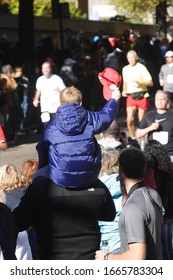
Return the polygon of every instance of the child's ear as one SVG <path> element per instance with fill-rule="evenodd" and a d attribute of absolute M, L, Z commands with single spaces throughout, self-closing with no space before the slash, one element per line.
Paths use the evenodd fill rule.
<path fill-rule="evenodd" d="M 103 133 L 100 133 L 100 137 L 102 140 L 103 136 Z"/>

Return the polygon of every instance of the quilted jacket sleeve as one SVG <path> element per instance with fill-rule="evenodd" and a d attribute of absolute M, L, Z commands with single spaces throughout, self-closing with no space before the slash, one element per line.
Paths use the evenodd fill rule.
<path fill-rule="evenodd" d="M 116 115 L 117 111 L 118 113 L 119 104 L 115 99 L 111 98 L 105 105 L 101 111 L 97 112 L 89 112 L 90 121 L 94 122 L 93 123 L 94 130 L 95 134 L 97 134 L 107 129 L 110 125 L 114 119 Z"/>

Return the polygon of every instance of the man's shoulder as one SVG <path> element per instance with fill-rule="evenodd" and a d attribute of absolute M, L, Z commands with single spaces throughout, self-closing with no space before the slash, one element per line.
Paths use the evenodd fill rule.
<path fill-rule="evenodd" d="M 169 66 L 166 62 L 165 64 L 162 64 L 161 69 L 169 68 Z"/>
<path fill-rule="evenodd" d="M 151 110 L 147 112 L 146 113 L 143 118 L 143 119 L 147 119 L 149 117 L 155 117 L 155 116 L 157 113 L 156 109 L 152 109 L 154 110 Z"/>
<path fill-rule="evenodd" d="M 56 74 L 52 74 L 51 77 L 51 79 L 57 80 L 61 80 L 62 78 L 58 75 Z"/>
<path fill-rule="evenodd" d="M 169 111 L 168 109 L 166 113 L 170 115 L 173 115 L 173 109 L 169 109 Z"/>
<path fill-rule="evenodd" d="M 46 76 L 42 75 L 38 77 L 36 81 L 36 83 L 41 82 L 46 79 L 45 78 L 45 77 Z"/>
<path fill-rule="evenodd" d="M 122 70 L 126 70 L 130 69 L 131 65 L 130 67 L 130 64 L 128 64 L 124 66 Z"/>

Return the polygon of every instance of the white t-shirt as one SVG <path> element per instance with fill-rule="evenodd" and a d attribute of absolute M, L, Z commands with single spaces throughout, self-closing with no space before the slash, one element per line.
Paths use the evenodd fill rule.
<path fill-rule="evenodd" d="M 45 112 L 46 111 L 50 113 L 56 113 L 58 106 L 59 108 L 60 102 L 60 92 L 66 87 L 62 79 L 57 75 L 53 74 L 48 78 L 43 75 L 38 78 L 36 84 L 36 89 L 40 91 L 41 91 L 40 101 L 41 111 L 41 112 Z"/>

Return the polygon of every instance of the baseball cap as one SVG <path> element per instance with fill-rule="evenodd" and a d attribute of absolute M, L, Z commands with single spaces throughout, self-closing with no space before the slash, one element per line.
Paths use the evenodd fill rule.
<path fill-rule="evenodd" d="M 173 57 L 173 51 L 170 50 L 165 53 L 165 57 Z"/>
<path fill-rule="evenodd" d="M 112 97 L 112 93 L 115 89 L 120 87 L 122 81 L 122 77 L 121 76 L 117 71 L 112 68 L 108 67 L 107 67 L 102 71 L 104 72 L 99 73 L 98 77 L 103 86 L 103 95 L 106 100 L 108 100 Z"/>
<path fill-rule="evenodd" d="M 64 64 L 68 65 L 73 64 L 77 63 L 76 62 L 74 59 L 70 58 L 66 58 L 64 61 Z"/>

